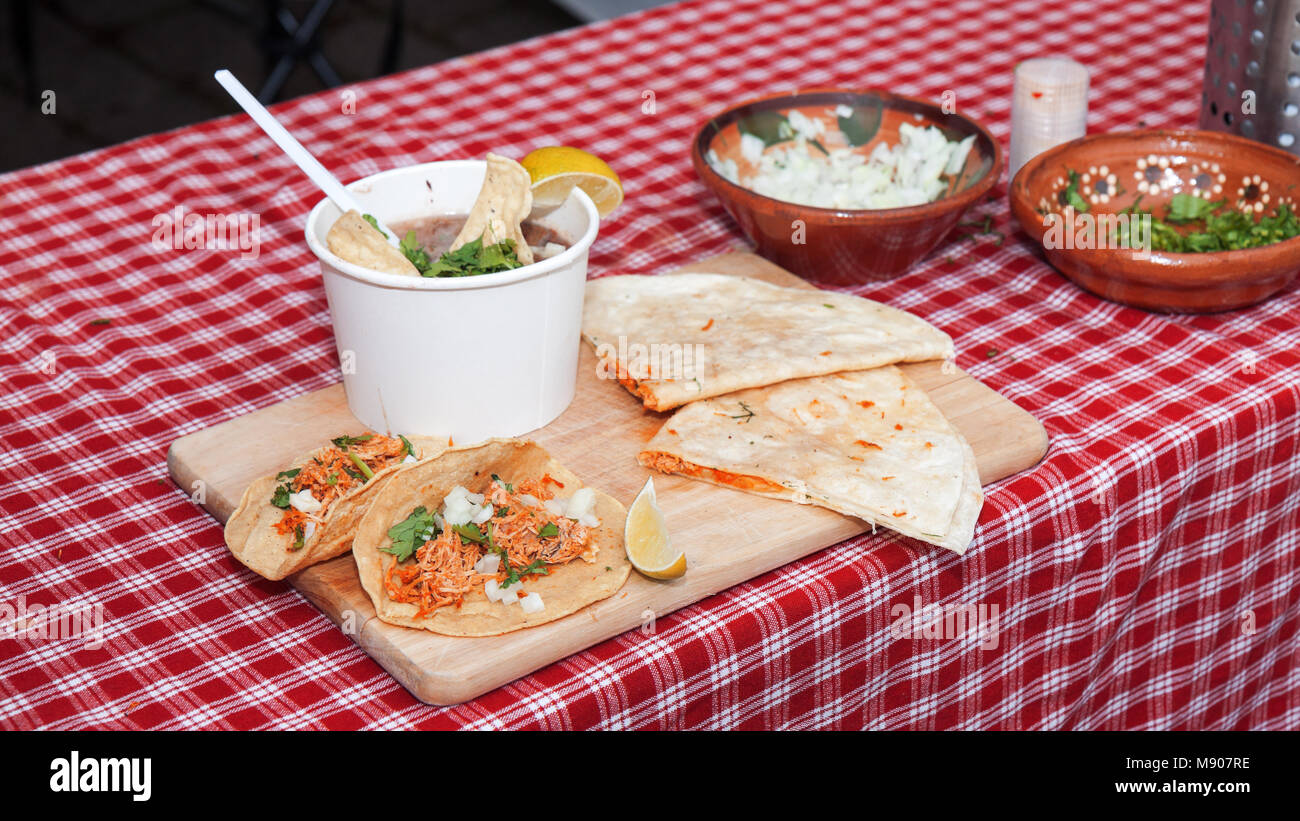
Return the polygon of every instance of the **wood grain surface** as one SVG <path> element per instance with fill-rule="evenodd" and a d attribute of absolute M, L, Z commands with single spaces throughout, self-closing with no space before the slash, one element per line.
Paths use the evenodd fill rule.
<path fill-rule="evenodd" d="M 301 571 L 287 579 L 414 695 L 429 704 L 451 704 L 467 700 L 595 644 L 765 572 L 866 531 L 865 522 L 816 507 L 772 500 L 679 477 L 655 474 L 655 487 L 675 544 L 686 550 L 689 571 L 680 579 L 665 582 L 646 579 L 635 572 L 616 596 L 555 622 L 493 638 L 457 638 L 386 624 L 375 617 L 373 606 L 361 586 L 350 554 Z M 332 437 L 363 429 L 349 411 L 341 384 L 292 399 L 178 439 L 169 449 L 168 462 L 173 481 L 189 492 L 202 482 L 206 509 L 223 524 L 235 508 L 245 487 L 257 477 L 274 473 Z M 650 473 L 636 462 L 636 454 L 669 415 L 647 411 L 618 382 L 596 378 L 596 361 L 589 345 L 582 345 L 576 400 L 556 421 L 528 435 L 588 483 L 629 504 Z M 958 369 L 933 361 L 902 366 L 971 443 L 985 484 L 1030 468 L 1045 455 L 1048 440 L 1041 424 L 1022 409 Z M 731 253 L 693 263 L 672 273 L 693 271 L 751 276 L 781 285 L 807 285 L 801 280 L 753 254 Z"/>

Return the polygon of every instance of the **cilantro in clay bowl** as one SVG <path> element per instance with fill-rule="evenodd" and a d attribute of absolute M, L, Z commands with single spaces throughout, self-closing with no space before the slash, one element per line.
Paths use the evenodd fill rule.
<path fill-rule="evenodd" d="M 1011 209 L 1024 232 L 1041 245 L 1048 262 L 1071 281 L 1103 298 L 1151 311 L 1200 313 L 1238 309 L 1260 302 L 1291 285 L 1300 269 L 1300 216 L 1296 215 L 1300 188 L 1300 160 L 1286 152 L 1245 138 L 1215 132 L 1147 130 L 1093 135 L 1060 145 L 1029 160 L 1015 176 L 1010 188 Z"/>

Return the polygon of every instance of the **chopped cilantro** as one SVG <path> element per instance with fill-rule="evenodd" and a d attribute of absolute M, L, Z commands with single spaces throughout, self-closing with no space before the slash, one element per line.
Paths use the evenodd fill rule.
<path fill-rule="evenodd" d="M 339 449 L 346 452 L 350 446 L 367 442 L 373 438 L 374 434 L 367 434 L 356 437 L 346 435 L 331 439 L 332 444 Z"/>
<path fill-rule="evenodd" d="M 436 262 L 428 262 L 424 265 L 407 253 L 422 275 L 428 277 L 455 277 L 481 275 L 514 269 L 523 266 L 517 256 L 513 240 L 507 239 L 485 247 L 481 237 L 463 245 L 454 251 L 445 252 Z M 418 253 L 428 260 L 428 255 L 421 248 Z"/>
<path fill-rule="evenodd" d="M 732 415 L 728 418 L 739 420 L 743 423 L 749 423 L 757 414 L 744 401 L 740 401 L 739 404 L 742 412 L 736 415 Z"/>
<path fill-rule="evenodd" d="M 487 544 L 488 540 L 478 526 L 471 524 L 453 525 L 452 528 L 462 539 L 482 545 Z"/>
<path fill-rule="evenodd" d="M 537 536 L 543 539 L 556 538 L 559 534 L 558 526 L 552 522 L 546 524 L 537 531 Z"/>
<path fill-rule="evenodd" d="M 438 531 L 434 516 L 423 506 L 417 506 L 407 518 L 391 527 L 387 533 L 392 545 L 380 549 L 397 557 L 398 561 L 404 561 L 412 557 L 417 549 L 426 543 L 425 534 L 432 531 L 436 537 Z"/>
<path fill-rule="evenodd" d="M 507 570 L 507 578 L 498 586 L 501 590 L 521 581 L 523 576 L 530 575 L 550 575 L 543 559 L 536 559 L 523 568 L 516 568 L 510 565 L 502 552 L 505 566 Z"/>
<path fill-rule="evenodd" d="M 387 239 L 388 236 L 379 226 L 376 218 L 369 214 L 362 214 L 363 219 L 368 223 Z"/>

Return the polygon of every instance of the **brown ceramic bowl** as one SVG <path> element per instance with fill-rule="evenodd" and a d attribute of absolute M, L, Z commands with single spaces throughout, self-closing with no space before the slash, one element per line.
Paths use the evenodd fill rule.
<path fill-rule="evenodd" d="M 1070 218 L 1062 199 L 1070 170 L 1079 175 L 1078 193 L 1089 203 L 1089 215 L 1117 214 L 1141 197 L 1140 207 L 1162 217 L 1175 193 L 1192 193 L 1249 212 L 1256 218 L 1272 213 L 1283 201 L 1295 209 L 1300 190 L 1300 159 L 1284 151 L 1247 139 L 1219 132 L 1146 130 L 1087 136 L 1050 149 L 1027 162 L 1014 177 L 1010 190 L 1011 209 L 1025 233 L 1043 245 L 1048 261 L 1070 280 L 1102 298 L 1152 311 L 1201 313 L 1234 309 L 1260 302 L 1289 285 L 1300 271 L 1300 237 L 1257 248 L 1199 253 L 1147 252 L 1118 247 L 1064 248 L 1063 230 L 1051 235 L 1048 223 L 1054 213 L 1062 230 Z M 1093 246 L 1100 246 L 1108 231 L 1097 230 Z"/>
<path fill-rule="evenodd" d="M 846 285 L 896 276 L 937 246 L 958 222 L 962 214 L 998 181 L 1003 167 L 999 143 L 977 122 L 924 101 L 877 90 L 816 89 L 765 97 L 736 105 L 703 124 L 692 143 L 692 161 L 697 173 L 753 243 L 760 254 L 804 278 L 825 285 Z M 938 126 L 951 140 L 976 135 L 964 168 L 946 195 L 933 203 L 903 208 L 864 210 L 824 209 L 769 198 L 725 179 L 705 159 L 711 148 L 719 158 L 737 159 L 743 180 L 753 168 L 740 153 L 739 121 L 797 109 L 807 116 L 825 119 L 828 129 L 839 130 L 834 110 L 844 104 L 873 122 L 874 112 L 879 112 L 879 129 L 856 149 L 868 153 L 880 142 L 897 145 L 900 122 Z M 798 221 L 803 221 L 802 237 L 797 236 Z"/>

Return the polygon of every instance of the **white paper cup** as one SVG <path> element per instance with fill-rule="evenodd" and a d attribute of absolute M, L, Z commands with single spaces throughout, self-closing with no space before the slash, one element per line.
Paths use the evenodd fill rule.
<path fill-rule="evenodd" d="M 461 278 L 410 277 L 373 271 L 342 260 L 330 251 L 324 239 L 341 212 L 326 198 L 309 213 L 305 232 L 308 245 L 320 261 L 349 407 L 360 422 L 374 431 L 453 438 L 456 444 L 520 435 L 549 423 L 563 412 L 574 396 L 588 252 L 598 232 L 599 216 L 587 194 L 576 189 L 567 201 L 541 219 L 575 242 L 561 254 L 512 271 Z M 379 214 L 388 225 L 421 216 L 466 214 L 476 198 L 487 168 L 484 161 L 445 161 L 385 171 L 347 186 L 367 213 Z"/>

